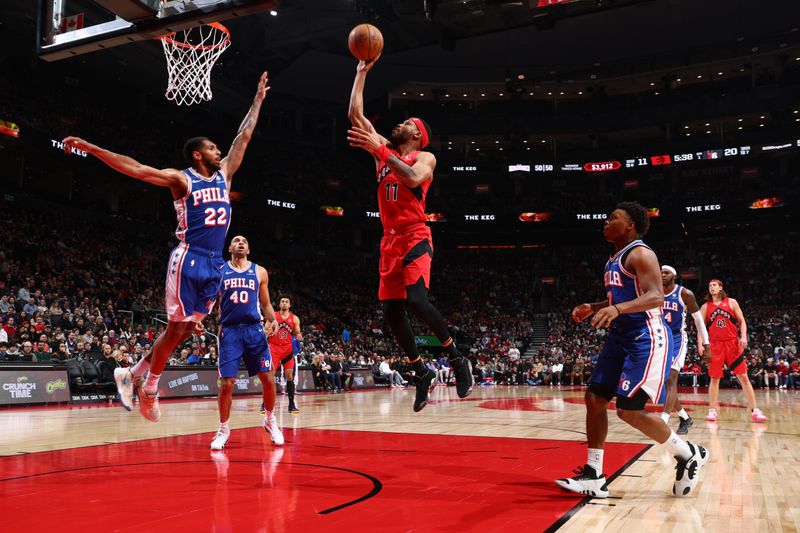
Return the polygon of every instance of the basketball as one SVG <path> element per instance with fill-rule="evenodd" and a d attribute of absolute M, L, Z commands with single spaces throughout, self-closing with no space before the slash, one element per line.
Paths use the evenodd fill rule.
<path fill-rule="evenodd" d="M 381 33 L 378 28 L 370 24 L 360 24 L 352 29 L 348 38 L 348 46 L 352 55 L 359 60 L 368 61 L 376 58 L 383 51 L 383 38 Z"/>

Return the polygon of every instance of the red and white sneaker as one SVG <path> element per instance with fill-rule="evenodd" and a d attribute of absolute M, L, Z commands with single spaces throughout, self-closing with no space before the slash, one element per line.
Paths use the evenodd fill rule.
<path fill-rule="evenodd" d="M 760 409 L 756 408 L 752 410 L 752 413 L 751 417 L 753 422 L 762 423 L 767 421 L 768 419 L 761 411 Z"/>
<path fill-rule="evenodd" d="M 144 386 L 140 386 L 138 390 L 139 408 L 142 416 L 149 421 L 157 423 L 161 415 L 159 404 L 158 392 L 151 395 L 144 390 Z"/>
<path fill-rule="evenodd" d="M 717 420 L 718 415 L 716 410 L 714 409 L 709 409 L 708 416 L 707 414 L 706 419 L 707 421 L 716 422 Z"/>

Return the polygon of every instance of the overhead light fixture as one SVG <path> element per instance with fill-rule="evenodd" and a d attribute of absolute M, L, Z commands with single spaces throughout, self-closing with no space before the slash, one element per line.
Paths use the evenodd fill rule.
<path fill-rule="evenodd" d="M 655 86 L 655 82 L 650 82 L 650 86 L 653 87 L 651 86 Z"/>
<path fill-rule="evenodd" d="M 422 97 L 424 96 L 424 93 L 419 93 L 419 96 Z"/>
<path fill-rule="evenodd" d="M 554 94 L 551 92 L 546 93 L 549 95 L 550 95 Z"/>
<path fill-rule="evenodd" d="M 474 140 L 470 142 L 472 143 L 470 144 L 473 144 L 474 146 L 475 142 Z"/>
<path fill-rule="evenodd" d="M 544 138 L 541 142 L 542 144 L 543 142 L 543 144 L 547 142 L 546 138 L 545 140 Z"/>
<path fill-rule="evenodd" d="M 707 129 L 706 134 L 710 134 L 711 132 L 712 131 L 708 130 Z"/>
<path fill-rule="evenodd" d="M 503 151 L 503 147 L 500 147 L 499 150 L 502 151 Z"/>
<path fill-rule="evenodd" d="M 762 116 L 764 115 L 760 116 L 760 120 L 761 118 L 762 120 L 766 118 L 766 116 Z"/>
<path fill-rule="evenodd" d="M 496 139 L 495 144 L 499 144 L 499 142 L 501 141 L 497 140 Z"/>
<path fill-rule="evenodd" d="M 682 80 L 682 78 L 677 78 L 676 80 L 677 82 L 681 82 Z"/>
<path fill-rule="evenodd" d="M 707 127 L 710 126 L 710 123 L 705 123 L 706 128 Z"/>
<path fill-rule="evenodd" d="M 687 138 L 688 137 L 691 136 L 691 133 L 686 133 Z"/>
<path fill-rule="evenodd" d="M 445 94 L 445 97 L 448 98 L 451 96 L 449 94 Z"/>
<path fill-rule="evenodd" d="M 448 146 L 448 150 L 452 150 L 452 146 Z"/>
<path fill-rule="evenodd" d="M 406 92 L 402 92 L 403 97 L 404 96 L 408 94 Z"/>
<path fill-rule="evenodd" d="M 448 141 L 448 144 L 453 144 L 453 141 Z"/>
<path fill-rule="evenodd" d="M 461 95 L 464 97 L 467 97 L 468 95 L 469 94 L 465 93 Z"/>
<path fill-rule="evenodd" d="M 518 74 L 517 79 L 519 80 L 523 80 L 525 79 L 525 75 L 523 74 Z"/>
<path fill-rule="evenodd" d="M 718 76 L 722 76 L 725 74 L 722 72 L 718 72 Z"/>
<path fill-rule="evenodd" d="M 583 93 L 583 91 L 579 91 L 578 94 L 578 95 L 582 95 Z"/>
<path fill-rule="evenodd" d="M 794 109 L 793 114 L 798 114 L 800 111 L 796 110 L 795 111 Z"/>
<path fill-rule="evenodd" d="M 278 14 L 276 10 L 270 10 L 269 14 L 274 17 L 275 16 L 279 15 Z"/>
<path fill-rule="evenodd" d="M 530 151 L 531 149 L 531 147 L 527 147 L 526 150 Z M 798 120 L 800 120 L 799 118 Z"/>
<path fill-rule="evenodd" d="M 531 92 L 530 91 L 529 96 L 534 96 L 534 94 L 535 93 Z"/>
<path fill-rule="evenodd" d="M 703 76 L 701 75 L 697 75 L 697 79 L 702 79 Z"/>
<path fill-rule="evenodd" d="M 690 126 L 689 125 L 685 125 L 684 128 L 685 129 L 689 129 Z"/>
<path fill-rule="evenodd" d="M 738 130 L 742 130 L 743 128 L 744 127 L 740 126 L 739 125 Z"/>
<path fill-rule="evenodd" d="M 657 90 L 655 93 L 654 91 L 654 95 L 657 95 L 655 96 L 659 95 L 659 93 Z"/>
<path fill-rule="evenodd" d="M 502 96 L 500 97 L 504 96 L 504 93 L 500 92 L 502 93 L 499 93 L 499 96 Z"/>
<path fill-rule="evenodd" d="M 563 96 L 564 94 L 564 93 L 562 90 L 559 94 Z"/>
<path fill-rule="evenodd" d="M 475 148 L 475 151 L 480 151 L 480 148 Z"/>
<path fill-rule="evenodd" d="M 758 127 L 764 127 L 764 124 L 762 123 L 758 125 L 760 126 Z"/>
<path fill-rule="evenodd" d="M 523 143 L 526 143 L 527 145 L 528 141 L 526 138 L 524 141 L 523 139 Z"/>

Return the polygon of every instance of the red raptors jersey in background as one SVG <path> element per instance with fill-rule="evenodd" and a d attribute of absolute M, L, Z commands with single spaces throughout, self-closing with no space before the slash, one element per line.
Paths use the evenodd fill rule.
<path fill-rule="evenodd" d="M 390 167 L 385 164 L 377 169 L 378 193 L 378 201 L 380 216 L 384 230 L 402 229 L 407 227 L 426 223 L 425 204 L 426 196 L 432 180 L 427 180 L 416 188 L 411 188 L 401 182 L 392 172 Z M 415 151 L 401 157 L 396 150 L 390 148 L 391 152 L 409 166 L 413 166 L 419 151 Z"/>
<path fill-rule="evenodd" d="M 718 305 L 710 301 L 706 302 L 706 322 L 709 334 L 710 341 L 717 341 L 734 340 L 738 338 L 738 332 L 736 319 L 730 304 L 729 298 L 725 297 Z"/>
<path fill-rule="evenodd" d="M 294 329 L 295 329 L 295 316 L 291 313 L 284 319 L 279 312 L 276 315 L 276 320 L 279 326 L 277 333 L 269 338 L 270 345 L 277 347 L 283 347 L 287 346 L 291 347 Z"/>

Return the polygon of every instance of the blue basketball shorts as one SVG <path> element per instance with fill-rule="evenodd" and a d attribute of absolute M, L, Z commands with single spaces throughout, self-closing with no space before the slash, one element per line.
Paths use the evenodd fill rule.
<path fill-rule="evenodd" d="M 616 390 L 618 397 L 634 397 L 639 390 L 643 390 L 655 404 L 664 403 L 666 396 L 665 384 L 672 362 L 672 333 L 660 316 L 648 318 L 642 327 L 622 330 L 613 328 L 598 359 L 590 381 Z"/>
<path fill-rule="evenodd" d="M 180 243 L 171 253 L 169 258 L 166 282 L 166 309 L 170 321 L 177 322 L 189 322 L 195 313 L 206 315 L 210 312 L 216 300 L 220 285 L 223 271 L 224 261 L 221 257 L 199 252 L 184 243 Z"/>
<path fill-rule="evenodd" d="M 252 324 L 228 326 L 222 325 L 219 336 L 219 353 L 218 364 L 220 377 L 225 378 L 237 377 L 240 360 L 243 360 L 248 371 L 249 377 L 253 377 L 259 373 L 268 372 L 273 369 L 271 356 L 266 336 L 262 324 L 256 323 Z"/>

